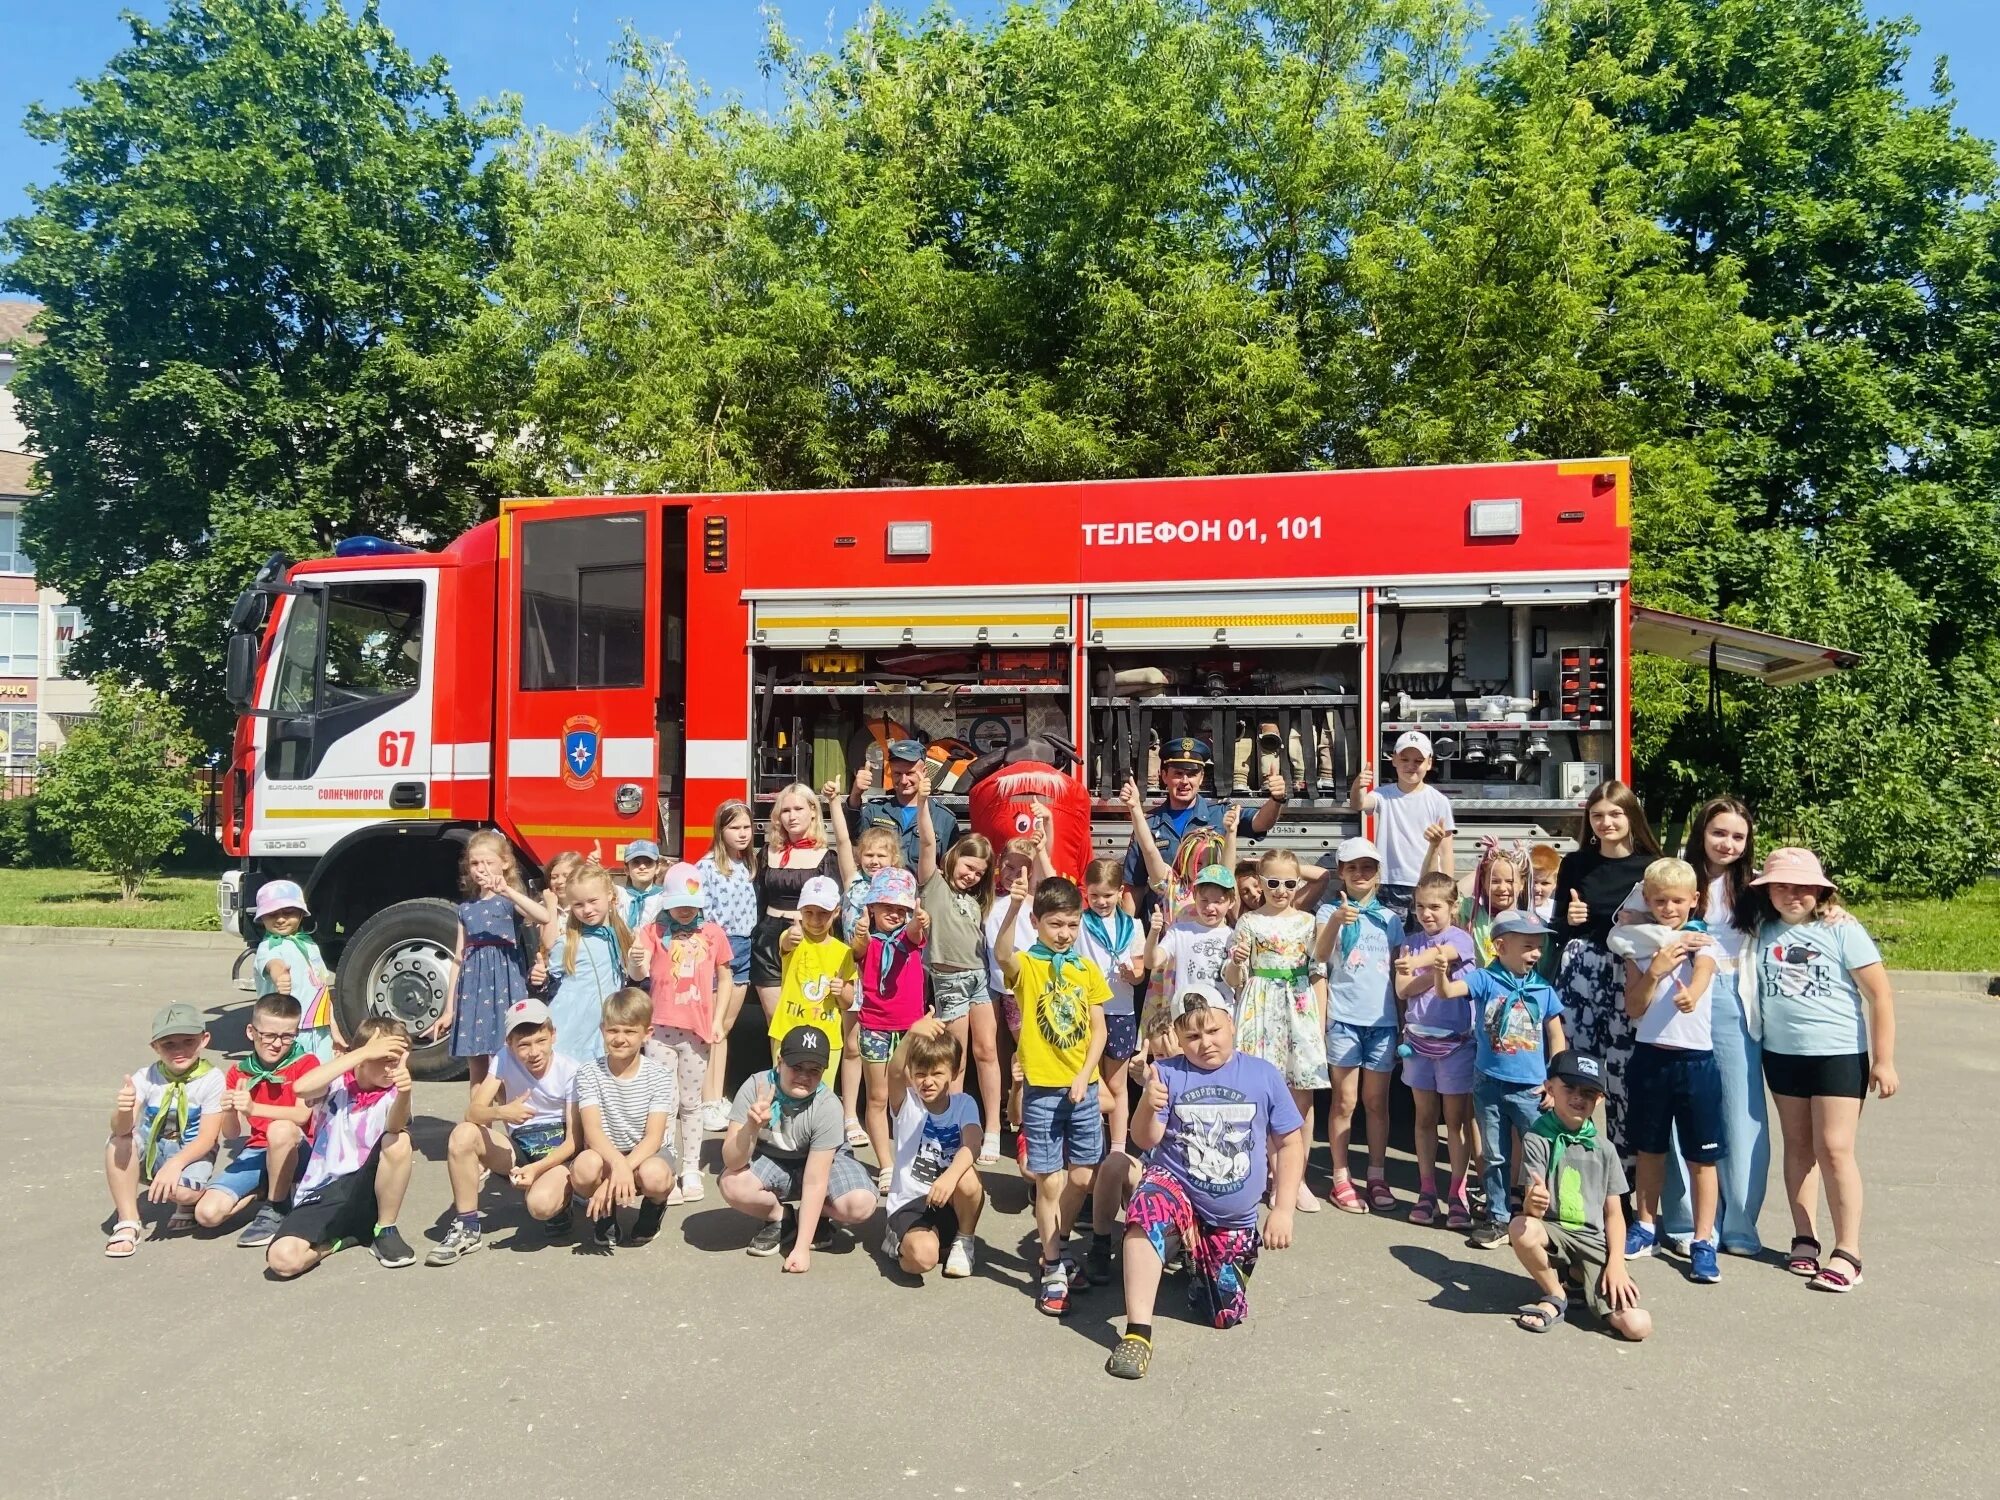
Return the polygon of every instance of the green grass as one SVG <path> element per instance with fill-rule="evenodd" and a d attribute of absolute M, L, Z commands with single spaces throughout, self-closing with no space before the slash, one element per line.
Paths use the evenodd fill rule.
<path fill-rule="evenodd" d="M 181 876 L 161 876 L 144 883 L 133 906 L 123 904 L 115 878 L 84 871 L 48 869 L 0 869 L 0 925 L 64 926 L 134 929 L 218 930 L 214 880 Z"/>
<path fill-rule="evenodd" d="M 1987 879 L 1953 900 L 1885 900 L 1854 904 L 1853 909 L 1883 952 L 1885 964 L 1892 969 L 1946 971 L 2000 972 L 2000 880 Z"/>

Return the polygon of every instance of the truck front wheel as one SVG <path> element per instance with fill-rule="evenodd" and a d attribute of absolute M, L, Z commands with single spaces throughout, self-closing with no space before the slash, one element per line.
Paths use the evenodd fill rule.
<path fill-rule="evenodd" d="M 403 1024 L 414 1040 L 409 1064 L 414 1077 L 427 1080 L 449 1079 L 464 1073 L 464 1059 L 450 1057 L 446 1040 L 427 1041 L 423 1038 L 442 1016 L 448 999 L 458 924 L 456 906 L 442 899 L 417 899 L 397 903 L 371 916 L 347 939 L 339 959 L 335 988 L 343 1033 L 349 1035 L 369 1015 L 389 1016 Z"/>

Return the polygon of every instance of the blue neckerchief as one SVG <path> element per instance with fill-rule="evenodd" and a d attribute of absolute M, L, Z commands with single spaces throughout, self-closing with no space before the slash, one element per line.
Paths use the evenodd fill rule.
<path fill-rule="evenodd" d="M 1391 914 L 1375 895 L 1371 896 L 1356 909 L 1363 919 L 1370 920 L 1386 934 L 1388 929 Z M 1341 957 L 1345 959 L 1351 954 L 1361 935 L 1359 922 L 1344 925 L 1339 931 L 1339 949 Z"/>
<path fill-rule="evenodd" d="M 663 907 L 655 918 L 656 925 L 671 936 L 686 937 L 698 931 L 704 923 L 705 913 L 699 910 L 691 920 L 684 922 L 672 917 L 673 908 Z"/>
<path fill-rule="evenodd" d="M 1051 983 L 1061 983 L 1065 964 L 1087 966 L 1089 961 L 1073 949 L 1053 950 L 1038 938 L 1028 951 L 1030 955 L 1049 963 Z"/>
<path fill-rule="evenodd" d="M 784 1105 L 790 1098 L 783 1089 L 778 1070 L 774 1067 L 766 1073 L 772 1087 L 771 1121 L 770 1126 L 775 1129 L 782 1119 Z M 826 1087 L 823 1078 L 821 1084 L 816 1087 L 813 1093 L 797 1103 L 800 1109 L 809 1108 L 819 1094 L 825 1091 Z"/>
<path fill-rule="evenodd" d="M 1486 971 L 1500 983 L 1506 995 L 1485 1023 L 1489 1042 L 1496 1047 L 1505 1032 L 1507 1020 L 1516 1006 L 1528 1009 L 1533 1019 L 1540 1020 L 1539 1008 L 1529 999 L 1529 991 L 1543 986 L 1540 976 L 1533 970 L 1517 977 L 1496 958 L 1486 966 Z"/>
<path fill-rule="evenodd" d="M 1114 965 L 1123 958 L 1136 932 L 1136 923 L 1133 917 L 1119 908 L 1114 908 L 1114 925 L 1108 929 L 1103 919 L 1094 910 L 1086 910 L 1083 920 L 1084 926 L 1096 943 L 1109 954 Z"/>
<path fill-rule="evenodd" d="M 907 937 L 907 922 L 893 933 L 871 935 L 877 945 L 877 993 L 882 993 L 887 986 L 889 975 L 899 949 L 906 952 L 914 950 Z"/>

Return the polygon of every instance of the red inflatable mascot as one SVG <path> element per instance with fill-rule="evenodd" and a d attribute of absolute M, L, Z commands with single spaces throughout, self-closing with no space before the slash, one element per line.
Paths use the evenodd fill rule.
<path fill-rule="evenodd" d="M 1038 803 L 1047 808 L 1051 818 L 1049 853 L 1055 871 L 1081 884 L 1092 853 L 1090 829 L 1091 798 L 1082 780 L 1071 773 L 1078 759 L 1073 747 L 1045 735 L 984 757 L 969 769 L 969 810 L 972 829 L 992 842 L 997 852 L 1015 838 L 1027 836 L 1033 829 L 1033 807 Z"/>

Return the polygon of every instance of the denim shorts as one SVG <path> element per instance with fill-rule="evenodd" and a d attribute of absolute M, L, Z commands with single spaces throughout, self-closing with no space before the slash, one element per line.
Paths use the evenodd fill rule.
<path fill-rule="evenodd" d="M 234 1154 L 228 1163 L 213 1175 L 208 1182 L 208 1190 L 225 1192 L 239 1201 L 264 1191 L 267 1181 L 266 1148 L 244 1148 Z"/>
<path fill-rule="evenodd" d="M 864 1062 L 876 1064 L 887 1064 L 908 1032 L 901 1030 L 878 1030 L 861 1025 L 858 1029 L 858 1043 L 861 1057 Z"/>
<path fill-rule="evenodd" d="M 1362 1026 L 1335 1020 L 1329 1022 L 1326 1034 L 1326 1045 L 1329 1067 L 1361 1068 L 1373 1072 L 1394 1072 L 1397 1030 L 1393 1025 Z"/>
<path fill-rule="evenodd" d="M 750 935 L 738 936 L 731 934 L 732 955 L 729 967 L 732 978 L 739 987 L 749 984 L 751 968 L 751 948 L 752 940 Z"/>
<path fill-rule="evenodd" d="M 1047 1175 L 1071 1167 L 1094 1167 L 1104 1156 L 1106 1142 L 1096 1083 L 1092 1083 L 1080 1103 L 1072 1103 L 1065 1087 L 1026 1086 L 1023 1103 L 1023 1129 L 1028 1141 L 1027 1170 L 1034 1175 Z"/>
<path fill-rule="evenodd" d="M 980 969 L 932 971 L 930 978 L 934 1011 L 939 1020 L 948 1023 L 966 1017 L 975 1005 L 990 1004 L 985 973 Z"/>

